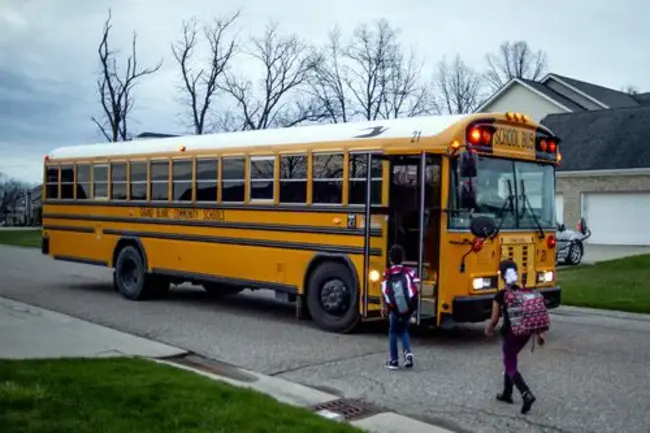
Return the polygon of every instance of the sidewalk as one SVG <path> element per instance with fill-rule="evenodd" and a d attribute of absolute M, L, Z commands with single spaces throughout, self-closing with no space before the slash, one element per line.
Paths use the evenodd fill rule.
<path fill-rule="evenodd" d="M 65 315 L 0 297 L 0 359 L 50 358 L 63 357 L 100 357 L 131 356 L 144 357 L 180 368 L 191 370 L 199 374 L 240 387 L 250 388 L 272 396 L 281 402 L 296 406 L 312 408 L 323 416 L 343 422 L 346 410 L 354 409 L 355 403 L 359 405 L 356 409 L 364 410 L 363 402 L 351 402 L 329 393 L 274 377 L 266 376 L 191 354 L 184 350 L 128 334 Z M 373 413 L 372 408 L 365 407 L 369 416 L 352 418 L 349 423 L 369 432 L 380 433 L 452 433 L 447 430 L 387 411 L 377 410 Z M 325 402 L 329 409 L 318 410 Z"/>

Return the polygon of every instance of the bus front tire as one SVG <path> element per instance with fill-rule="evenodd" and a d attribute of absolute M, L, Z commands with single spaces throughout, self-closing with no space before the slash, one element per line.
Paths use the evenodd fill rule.
<path fill-rule="evenodd" d="M 307 305 L 312 318 L 319 328 L 329 332 L 345 334 L 351 332 L 358 325 L 360 318 L 358 307 L 358 290 L 355 286 L 348 267 L 340 263 L 328 262 L 320 265 L 311 273 L 307 287 Z"/>

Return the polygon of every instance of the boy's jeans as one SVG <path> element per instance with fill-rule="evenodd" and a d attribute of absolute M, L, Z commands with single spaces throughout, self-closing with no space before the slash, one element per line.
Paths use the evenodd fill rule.
<path fill-rule="evenodd" d="M 398 361 L 398 338 L 401 338 L 402 347 L 405 353 L 410 353 L 410 339 L 408 331 L 410 324 L 410 317 L 406 317 L 400 318 L 395 312 L 389 312 L 389 339 L 390 357 L 391 361 Z"/>

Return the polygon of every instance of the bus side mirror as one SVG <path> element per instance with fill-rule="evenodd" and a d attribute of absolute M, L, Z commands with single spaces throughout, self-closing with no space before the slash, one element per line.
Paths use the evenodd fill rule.
<path fill-rule="evenodd" d="M 460 192 L 460 208 L 472 210 L 476 209 L 477 205 L 476 193 L 473 185 L 471 181 L 461 183 Z"/>
<path fill-rule="evenodd" d="M 564 232 L 566 229 L 566 225 L 563 223 L 562 223 L 558 225 L 558 231 L 560 232 Z"/>
<path fill-rule="evenodd" d="M 472 152 L 464 150 L 466 151 L 461 152 L 459 156 L 459 165 L 460 177 L 469 178 L 473 178 L 477 176 L 477 156 Z"/>
<path fill-rule="evenodd" d="M 496 233 L 497 227 L 495 220 L 490 217 L 486 216 L 478 216 L 473 218 L 470 225 L 470 231 L 475 237 L 483 240 L 493 236 Z"/>

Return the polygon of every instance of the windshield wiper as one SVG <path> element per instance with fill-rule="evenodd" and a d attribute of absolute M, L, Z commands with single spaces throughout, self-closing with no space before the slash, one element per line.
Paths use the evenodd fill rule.
<path fill-rule="evenodd" d="M 506 218 L 506 211 L 511 211 L 514 215 L 516 212 L 513 203 L 515 198 L 512 189 L 512 184 L 509 178 L 507 182 L 509 193 L 508 197 L 506 197 L 505 201 L 502 207 L 500 212 L 501 216 L 499 223 L 494 233 L 491 237 L 492 240 L 498 235 L 501 229 Z"/>
<path fill-rule="evenodd" d="M 545 233 L 539 221 L 534 213 L 531 205 L 527 196 L 525 192 L 525 186 L 522 178 L 520 181 L 521 192 L 523 200 L 521 218 L 525 215 L 527 207 L 535 223 L 539 232 L 539 238 L 542 239 L 545 237 Z"/>

